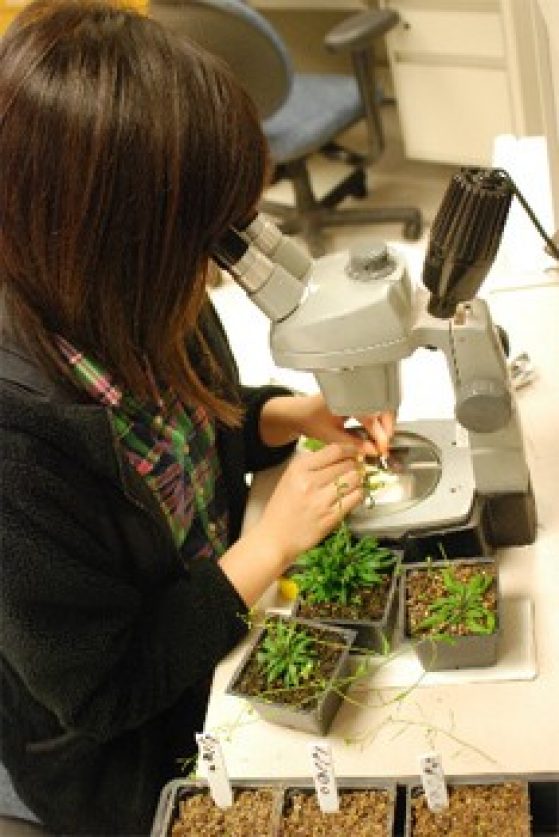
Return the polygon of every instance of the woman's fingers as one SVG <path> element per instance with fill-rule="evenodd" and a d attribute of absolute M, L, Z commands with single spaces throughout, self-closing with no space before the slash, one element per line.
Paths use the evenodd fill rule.
<path fill-rule="evenodd" d="M 361 469 L 355 449 L 351 449 L 351 455 L 347 454 L 343 446 L 330 445 L 329 448 L 339 448 L 338 452 L 331 450 L 328 455 L 318 456 L 326 450 L 324 449 L 313 454 L 301 462 L 301 475 L 309 481 L 309 487 L 313 486 L 317 489 L 324 487 L 338 486 L 342 490 L 347 484 L 353 489 L 361 483 Z"/>
<path fill-rule="evenodd" d="M 359 486 L 351 488 L 349 486 L 345 492 L 336 495 L 336 498 L 326 513 L 328 518 L 328 527 L 332 528 L 342 521 L 363 499 L 363 490 L 360 483 Z"/>
<path fill-rule="evenodd" d="M 365 453 L 371 455 L 383 455 L 387 453 L 389 449 L 391 439 L 394 433 L 395 423 L 395 417 L 393 413 L 389 412 L 384 412 L 366 416 L 362 416 L 359 420 L 369 435 L 370 439 L 363 442 L 363 448 Z"/>
<path fill-rule="evenodd" d="M 334 443 L 325 446 L 317 451 L 313 452 L 308 461 L 309 468 L 312 470 L 320 470 L 330 465 L 339 463 L 356 462 L 358 451 L 357 445 Z"/>
<path fill-rule="evenodd" d="M 342 508 L 345 514 L 363 499 L 363 480 L 361 470 L 356 459 L 352 458 L 343 462 L 328 466 L 320 471 L 313 472 L 314 482 L 314 487 L 323 499 L 321 503 L 324 513 L 330 515 L 334 508 L 336 515 Z"/>
<path fill-rule="evenodd" d="M 389 447 L 390 437 L 384 424 L 379 416 L 375 416 L 373 422 L 371 432 L 371 436 L 376 446 L 378 453 L 382 455 L 388 452 Z"/>
<path fill-rule="evenodd" d="M 354 508 L 363 500 L 361 469 L 355 448 L 332 444 L 316 452 L 295 456 L 281 477 L 263 512 L 259 525 L 277 545 L 285 561 L 289 563 L 299 554 L 315 545 L 322 539 Z M 297 525 L 292 525 L 295 518 Z"/>
<path fill-rule="evenodd" d="M 332 496 L 332 501 L 337 503 L 343 498 L 347 496 L 362 486 L 362 478 L 359 472 L 356 470 L 349 471 L 335 478 L 331 484 L 330 482 L 330 489 Z"/>
<path fill-rule="evenodd" d="M 379 414 L 378 418 L 387 435 L 390 440 L 394 434 L 396 418 L 395 413 L 391 411 L 387 411 Z"/>

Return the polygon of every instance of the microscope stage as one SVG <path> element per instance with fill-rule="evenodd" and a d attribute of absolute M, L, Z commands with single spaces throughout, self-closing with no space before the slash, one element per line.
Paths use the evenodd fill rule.
<path fill-rule="evenodd" d="M 470 448 L 459 445 L 456 421 L 444 421 L 421 421 L 399 424 L 391 445 L 386 472 L 378 470 L 372 479 L 378 478 L 379 486 L 370 492 L 370 499 L 353 511 L 348 519 L 349 527 L 358 535 L 368 534 L 386 538 L 396 538 L 425 531 L 455 526 L 468 520 L 474 503 L 475 483 Z"/>

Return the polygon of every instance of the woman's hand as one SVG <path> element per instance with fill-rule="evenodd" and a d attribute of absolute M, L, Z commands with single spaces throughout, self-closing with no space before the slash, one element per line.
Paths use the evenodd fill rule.
<path fill-rule="evenodd" d="M 359 422 L 369 435 L 369 439 L 363 439 L 363 453 L 367 455 L 380 456 L 385 455 L 389 452 L 390 443 L 395 430 L 395 414 L 389 411 L 368 415 L 364 415 L 356 417 Z"/>
<path fill-rule="evenodd" d="M 393 412 L 383 412 L 355 417 L 361 424 L 367 435 L 354 433 L 344 427 L 348 417 L 333 415 L 327 407 L 324 397 L 320 394 L 304 396 L 281 396 L 271 399 L 265 404 L 261 415 L 260 430 L 263 441 L 270 445 L 282 445 L 303 435 L 318 439 L 325 443 L 336 443 L 353 446 L 357 453 L 372 456 L 384 455 L 388 452 L 390 441 L 394 432 L 395 418 Z"/>
<path fill-rule="evenodd" d="M 291 564 L 299 554 L 317 544 L 357 505 L 363 500 L 362 478 L 356 456 L 355 447 L 331 443 L 315 453 L 295 455 L 281 477 L 256 526 L 263 541 L 276 545 L 281 566 L 279 572 Z"/>
<path fill-rule="evenodd" d="M 294 456 L 283 473 L 258 522 L 224 553 L 219 564 L 248 607 L 255 604 L 270 584 L 280 576 L 300 554 L 320 542 L 363 498 L 362 480 L 354 446 L 331 444 L 314 453 L 299 453 Z"/>
<path fill-rule="evenodd" d="M 325 447 L 313 453 L 301 453 L 294 456 L 281 477 L 258 522 L 224 553 L 219 564 L 248 607 L 256 603 L 268 586 L 284 572 L 300 554 L 318 543 L 338 525 L 345 516 L 363 500 L 363 489 L 359 455 L 381 455 L 386 452 L 394 429 L 394 417 L 388 413 L 358 417 L 369 436 L 365 438 L 344 428 L 345 417 L 334 416 L 328 409 L 322 395 L 306 396 L 278 396 L 265 402 L 260 417 L 260 434 L 264 443 L 271 446 L 285 445 L 303 435 L 319 439 L 325 443 Z"/>

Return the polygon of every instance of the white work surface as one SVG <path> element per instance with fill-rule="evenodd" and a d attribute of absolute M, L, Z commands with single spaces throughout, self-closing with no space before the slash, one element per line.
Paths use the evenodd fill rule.
<path fill-rule="evenodd" d="M 442 754 L 444 769 L 448 774 L 559 772 L 559 285 L 556 272 L 530 278 L 526 289 L 515 279 L 510 290 L 495 286 L 488 297 L 494 320 L 508 331 L 513 353 L 527 350 L 537 371 L 536 380 L 517 393 L 538 512 L 538 537 L 533 545 L 497 550 L 501 586 L 507 609 L 504 620 L 508 635 L 494 671 L 431 675 L 402 699 L 395 699 L 411 676 L 400 667 L 367 694 L 355 695 L 361 705 L 343 704 L 328 734 L 338 776 L 395 777 L 417 775 L 419 755 L 434 747 Z M 216 668 L 205 728 L 221 735 L 228 772 L 234 778 L 277 778 L 309 776 L 307 735 L 261 721 L 244 702 L 223 693 L 246 648 L 246 641 Z M 236 287 L 227 283 L 212 294 L 225 323 L 246 382 L 254 383 L 271 378 L 297 384 L 297 376 L 273 368 L 266 346 L 267 323 Z M 399 416 L 403 419 L 449 417 L 452 413 L 452 399 L 444 359 L 437 353 L 419 352 L 403 363 L 403 401 Z M 274 471 L 262 474 L 253 483 L 245 526 L 253 524 L 278 474 Z M 262 599 L 261 606 L 278 604 L 274 586 Z M 410 251 L 412 276 L 417 253 Z"/>

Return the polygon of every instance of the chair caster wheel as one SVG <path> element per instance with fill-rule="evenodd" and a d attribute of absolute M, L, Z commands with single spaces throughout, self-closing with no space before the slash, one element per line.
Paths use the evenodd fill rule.
<path fill-rule="evenodd" d="M 423 225 L 421 219 L 408 221 L 404 224 L 403 230 L 403 234 L 405 239 L 414 241 L 418 240 L 421 236 L 423 229 Z"/>

